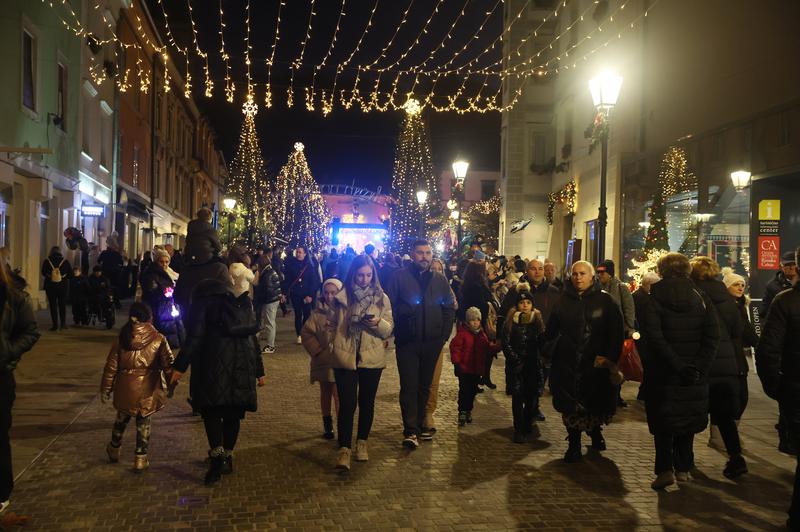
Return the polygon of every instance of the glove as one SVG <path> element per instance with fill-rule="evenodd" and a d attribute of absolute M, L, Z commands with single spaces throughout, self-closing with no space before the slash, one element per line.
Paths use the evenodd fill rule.
<path fill-rule="evenodd" d="M 701 379 L 701 375 L 699 371 L 696 367 L 692 366 L 686 366 L 680 370 L 678 374 L 682 385 L 688 386 L 698 384 Z"/>

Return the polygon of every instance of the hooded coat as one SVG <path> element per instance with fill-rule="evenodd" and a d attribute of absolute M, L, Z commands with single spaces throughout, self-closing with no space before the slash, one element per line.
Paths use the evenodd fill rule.
<path fill-rule="evenodd" d="M 374 288 L 374 293 L 370 296 L 371 300 L 365 304 L 363 315 L 370 314 L 379 319 L 378 325 L 368 328 L 352 323 L 359 321 L 359 316 L 350 316 L 348 309 L 348 295 L 346 289 L 340 290 L 335 299 L 334 318 L 335 327 L 333 342 L 332 367 L 354 370 L 358 368 L 384 368 L 386 364 L 386 356 L 391 344 L 390 340 L 394 326 L 392 308 L 388 296 L 379 288 Z M 360 342 L 358 350 L 356 346 L 355 334 L 360 334 Z"/>
<path fill-rule="evenodd" d="M 334 382 L 333 371 L 333 338 L 336 324 L 334 310 L 327 306 L 320 297 L 309 318 L 304 324 L 300 334 L 303 346 L 311 357 L 310 364 L 310 377 L 311 383 L 318 382 Z"/>
<path fill-rule="evenodd" d="M 644 323 L 647 342 L 647 355 L 643 360 L 646 409 L 648 423 L 651 434 L 694 434 L 703 431 L 707 425 L 709 397 L 708 374 L 716 354 L 720 334 L 716 311 L 711 300 L 703 296 L 689 278 L 666 278 L 652 285 Z M 680 373 L 690 367 L 697 369 L 700 377 L 696 382 L 683 381 Z"/>
<path fill-rule="evenodd" d="M 108 355 L 101 382 L 101 393 L 106 396 L 113 391 L 113 404 L 117 410 L 132 416 L 146 417 L 163 408 L 166 403 L 166 382 L 162 373 L 169 371 L 173 361 L 173 355 L 166 339 L 152 324 L 138 322 L 133 324 L 133 333 L 129 350 L 121 345 L 119 340 L 115 341 Z"/>
<path fill-rule="evenodd" d="M 594 367 L 596 357 L 601 356 L 615 363 L 622 351 L 623 337 L 623 323 L 621 311 L 612 298 L 595 284 L 580 295 L 571 282 L 566 284 L 546 326 L 545 341 L 557 341 L 553 353 L 550 381 L 554 408 L 562 414 L 586 413 L 603 417 L 612 416 L 616 410 L 617 388 L 611 384 L 609 369 Z"/>
<path fill-rule="evenodd" d="M 257 410 L 256 380 L 265 374 L 257 338 L 258 326 L 251 301 L 246 294 L 236 298 L 232 291 L 232 285 L 215 280 L 205 280 L 196 287 L 190 311 L 186 321 L 187 337 L 173 368 L 183 373 L 191 364 L 190 390 L 194 407 L 201 412 L 204 408 L 230 407 L 253 411 Z"/>
<path fill-rule="evenodd" d="M 511 324 L 505 324 L 503 328 L 503 344 L 506 361 L 509 371 L 507 372 L 508 388 L 514 393 L 522 391 L 524 384 L 524 374 L 534 374 L 538 379 L 542 378 L 539 366 L 540 346 L 540 340 L 544 332 L 544 324 L 541 313 L 538 309 L 534 309 L 530 321 L 526 323 L 520 323 L 520 312 L 512 310 L 507 318 L 511 320 Z"/>

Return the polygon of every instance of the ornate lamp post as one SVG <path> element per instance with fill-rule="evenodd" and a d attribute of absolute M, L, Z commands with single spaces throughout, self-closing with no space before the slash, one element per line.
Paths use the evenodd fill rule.
<path fill-rule="evenodd" d="M 456 160 L 452 165 L 455 181 L 453 188 L 453 196 L 455 196 L 457 207 L 457 211 L 452 211 L 458 213 L 457 218 L 457 243 L 458 255 L 461 256 L 462 246 L 462 222 L 461 218 L 462 208 L 462 202 L 464 198 L 464 188 L 466 175 L 469 167 L 469 162 L 462 160 Z"/>
<path fill-rule="evenodd" d="M 226 211 L 227 219 L 227 241 L 228 249 L 232 248 L 231 247 L 231 240 L 232 238 L 231 233 L 233 224 L 235 223 L 236 215 L 234 211 L 237 201 L 234 197 L 228 196 L 223 199 L 223 204 Z"/>
<path fill-rule="evenodd" d="M 594 105 L 598 113 L 603 115 L 606 126 L 603 130 L 601 137 L 601 164 L 600 203 L 598 215 L 597 263 L 602 262 L 605 258 L 606 229 L 608 219 L 606 201 L 608 153 L 608 120 L 612 109 L 616 104 L 623 78 L 611 72 L 605 71 L 589 81 L 589 86 Z"/>

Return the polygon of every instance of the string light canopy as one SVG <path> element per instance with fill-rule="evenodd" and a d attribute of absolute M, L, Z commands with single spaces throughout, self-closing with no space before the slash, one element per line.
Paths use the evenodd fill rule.
<path fill-rule="evenodd" d="M 653 1 L 645 11 L 624 10 L 630 0 L 618 0 L 617 9 L 598 13 L 599 3 L 590 1 L 577 18 L 566 6 L 578 0 L 561 0 L 551 9 L 542 9 L 531 0 L 522 1 L 520 10 L 512 9 L 501 0 L 430 1 L 431 9 L 422 17 L 410 17 L 423 7 L 410 0 L 382 42 L 375 34 L 373 20 L 386 24 L 390 0 L 322 2 L 311 0 L 293 2 L 290 6 L 308 6 L 305 33 L 294 38 L 282 24 L 290 4 L 287 0 L 278 0 L 274 19 L 260 3 L 219 1 L 214 3 L 220 19 L 211 32 L 219 35 L 219 46 L 203 40 L 205 20 L 197 19 L 198 1 L 168 2 L 157 0 L 162 12 L 160 23 L 167 38 L 164 45 L 150 42 L 139 20 L 139 38 L 168 61 L 167 48 L 181 55 L 186 65 L 185 96 L 191 97 L 193 87 L 190 68 L 195 61 L 203 71 L 204 83 L 197 89 L 208 98 L 216 91 L 215 74 L 224 79 L 224 98 L 233 104 L 239 87 L 233 78 L 244 78 L 243 100 L 262 98 L 265 106 L 270 109 L 278 94 L 285 94 L 285 106 L 293 107 L 296 95 L 303 98 L 306 109 L 329 114 L 337 107 L 345 109 L 359 108 L 362 112 L 402 110 L 410 97 L 417 99 L 421 108 L 442 112 L 498 112 L 514 108 L 528 83 L 586 63 L 597 52 L 636 28 L 660 0 Z M 144 53 L 142 44 L 124 42 L 111 30 L 111 38 L 99 39 L 86 30 L 68 0 L 41 0 L 52 6 L 60 3 L 66 14 L 60 17 L 65 28 L 98 45 L 115 45 L 114 50 L 132 47 Z M 128 90 L 136 77 L 127 65 L 111 76 L 121 91 Z M 231 19 L 243 20 L 242 45 L 231 47 L 232 34 L 225 34 Z M 135 61 L 141 91 L 148 90 L 146 63 Z M 171 25 L 177 19 L 188 28 L 186 43 L 177 40 Z M 88 68 L 94 83 L 106 82 L 102 66 L 95 63 Z M 587 31 L 580 23 L 592 9 L 597 24 Z M 541 12 L 541 20 L 520 31 L 519 24 L 528 25 L 532 12 Z M 317 9 L 339 9 L 338 16 L 317 16 Z M 308 50 L 326 50 L 325 54 L 311 62 Z M 90 8 L 101 9 L 100 0 L 90 0 Z M 545 35 L 544 27 L 556 27 L 556 32 Z M 371 50 L 363 46 L 369 33 Z M 304 87 L 298 80 L 310 78 L 310 83 Z M 482 18 L 479 27 L 470 26 Z M 583 31 L 579 37 L 569 34 Z M 254 35 L 260 39 L 254 47 Z"/>

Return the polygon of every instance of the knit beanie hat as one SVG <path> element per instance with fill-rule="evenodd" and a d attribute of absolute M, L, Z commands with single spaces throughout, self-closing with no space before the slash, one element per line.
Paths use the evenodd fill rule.
<path fill-rule="evenodd" d="M 525 261 L 521 259 L 518 259 L 514 261 L 514 268 L 517 273 L 523 273 L 526 269 L 526 265 Z"/>
<path fill-rule="evenodd" d="M 481 320 L 481 314 L 480 310 L 476 307 L 471 307 L 466 310 L 466 316 L 465 318 L 467 322 L 473 320 Z"/>
<path fill-rule="evenodd" d="M 330 284 L 334 285 L 339 291 L 343 288 L 343 284 L 339 279 L 335 278 L 330 278 L 326 280 L 325 280 L 323 284 L 323 289 L 325 285 Z"/>
<path fill-rule="evenodd" d="M 605 260 L 599 264 L 596 269 L 598 273 L 599 272 L 606 271 L 612 278 L 615 274 L 615 263 L 611 260 Z"/>
<path fill-rule="evenodd" d="M 518 299 L 518 303 L 524 300 L 528 300 L 534 303 L 534 299 L 532 293 L 526 290 L 523 290 L 519 292 Z"/>
<path fill-rule="evenodd" d="M 734 273 L 732 269 L 728 267 L 722 269 L 723 282 L 727 288 L 740 281 L 742 284 L 746 284 L 744 277 L 738 274 Z"/>

